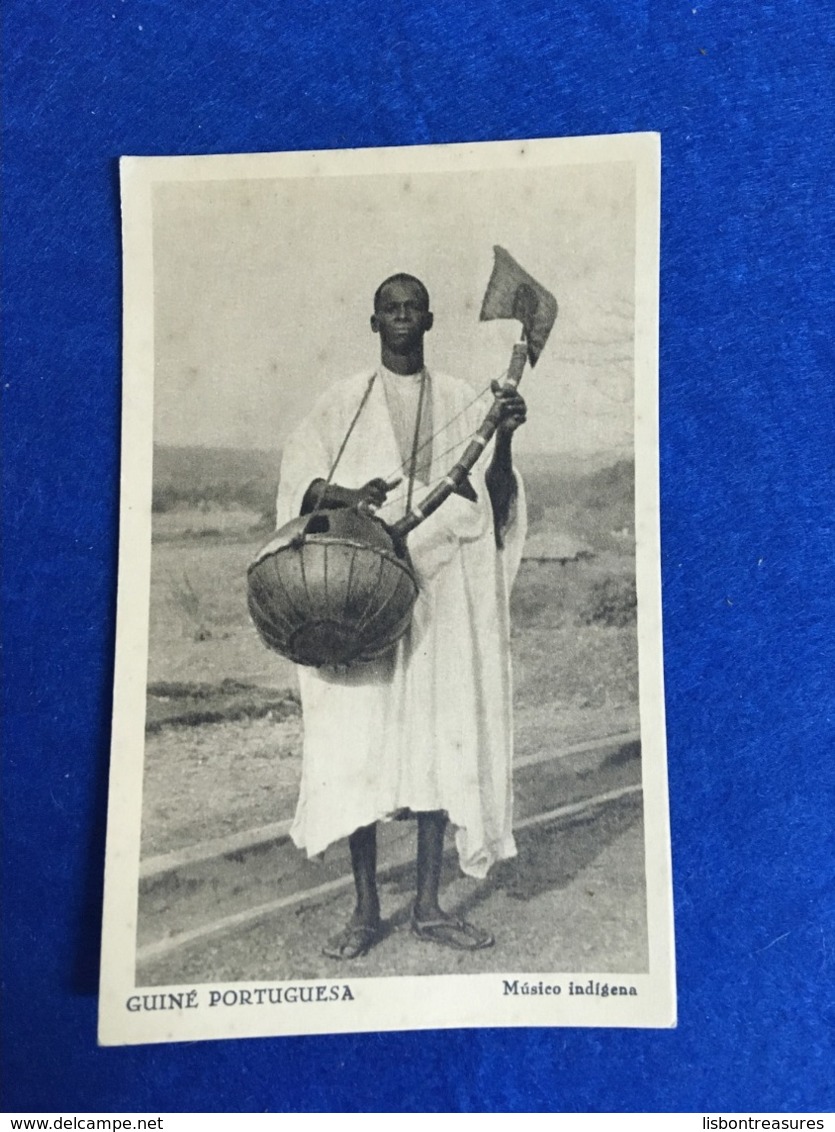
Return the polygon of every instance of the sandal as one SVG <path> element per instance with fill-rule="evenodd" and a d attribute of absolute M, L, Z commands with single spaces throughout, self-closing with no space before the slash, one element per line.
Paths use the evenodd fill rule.
<path fill-rule="evenodd" d="M 341 960 L 352 960 L 363 956 L 378 942 L 382 934 L 381 925 L 371 926 L 356 924 L 349 924 L 322 948 L 323 955 L 329 958 Z"/>
<path fill-rule="evenodd" d="M 413 911 L 411 922 L 411 932 L 419 939 L 461 951 L 475 951 L 493 947 L 495 940 L 491 933 L 464 920 L 451 917 L 427 921 L 418 921 Z"/>

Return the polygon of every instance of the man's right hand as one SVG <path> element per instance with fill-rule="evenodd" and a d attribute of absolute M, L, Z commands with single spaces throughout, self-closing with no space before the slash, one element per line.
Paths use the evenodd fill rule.
<path fill-rule="evenodd" d="M 387 481 L 381 478 L 374 478 L 360 488 L 355 490 L 356 500 L 355 506 L 362 508 L 372 508 L 376 510 L 384 504 L 388 493 L 392 488 Z"/>
<path fill-rule="evenodd" d="M 324 492 L 324 500 L 321 496 L 325 481 L 320 480 L 314 481 L 305 498 L 303 514 L 317 507 L 328 509 L 347 507 L 354 507 L 360 509 L 376 509 L 382 506 L 389 492 L 401 482 L 399 478 L 393 481 L 387 481 L 379 477 L 371 480 L 358 489 L 346 488 L 336 484 L 330 484 Z"/>

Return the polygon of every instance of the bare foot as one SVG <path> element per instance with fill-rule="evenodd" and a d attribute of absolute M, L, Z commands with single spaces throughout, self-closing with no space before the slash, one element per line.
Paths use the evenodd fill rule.
<path fill-rule="evenodd" d="M 356 922 L 352 920 L 334 937 L 325 944 L 322 950 L 326 957 L 342 960 L 351 960 L 364 956 L 378 942 L 382 935 L 382 925 L 379 920 L 374 924 L 367 924 Z"/>

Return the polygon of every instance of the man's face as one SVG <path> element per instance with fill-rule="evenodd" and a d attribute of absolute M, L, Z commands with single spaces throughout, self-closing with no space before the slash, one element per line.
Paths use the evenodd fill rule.
<path fill-rule="evenodd" d="M 425 297 L 417 284 L 407 281 L 396 281 L 386 285 L 380 295 L 377 307 L 371 319 L 371 329 L 380 335 L 383 343 L 393 354 L 409 354 L 419 347 L 426 332 L 432 328 L 433 316 L 427 305 Z"/>

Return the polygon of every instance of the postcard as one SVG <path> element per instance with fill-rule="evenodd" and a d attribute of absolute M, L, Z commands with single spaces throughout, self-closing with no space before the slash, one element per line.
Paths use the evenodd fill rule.
<path fill-rule="evenodd" d="M 481 1026 L 666 1027 L 675 1025 L 673 918 L 664 718 L 658 480 L 659 136 L 638 134 L 360 150 L 122 159 L 124 334 L 119 578 L 99 1034 L 104 1045 L 300 1034 Z"/>

